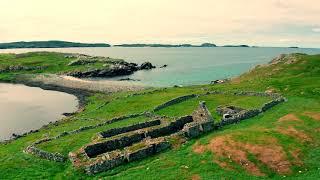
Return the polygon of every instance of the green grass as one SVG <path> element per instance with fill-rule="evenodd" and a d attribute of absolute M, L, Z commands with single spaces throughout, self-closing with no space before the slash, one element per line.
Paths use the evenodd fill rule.
<path fill-rule="evenodd" d="M 59 122 L 57 126 L 49 125 L 48 128 L 42 129 L 38 132 L 0 146 L 0 179 L 116 179 L 190 179 L 196 175 L 204 179 L 282 179 L 284 175 L 279 174 L 265 165 L 253 154 L 248 153 L 248 159 L 257 165 L 266 175 L 265 177 L 256 177 L 251 175 L 240 165 L 235 162 L 230 163 L 234 170 L 226 169 L 221 167 L 213 161 L 217 157 L 227 162 L 228 158 L 219 157 L 214 153 L 208 151 L 199 155 L 192 150 L 196 142 L 206 145 L 214 138 L 224 136 L 231 136 L 236 142 L 259 145 L 277 145 L 268 143 L 265 139 L 274 138 L 282 149 L 291 163 L 291 174 L 286 175 L 286 179 L 320 179 L 320 132 L 320 122 L 304 115 L 305 111 L 320 112 L 320 55 L 297 55 L 299 60 L 291 64 L 282 63 L 257 68 L 226 84 L 193 86 L 180 88 L 170 88 L 150 94 L 126 97 L 129 93 L 125 92 L 112 94 L 96 94 L 88 99 L 88 104 L 83 112 Z M 33 142 L 46 136 L 54 136 L 64 131 L 76 129 L 82 126 L 95 124 L 113 117 L 147 111 L 173 98 L 193 93 L 200 94 L 208 90 L 243 91 L 263 91 L 271 89 L 284 95 L 288 101 L 274 107 L 266 112 L 255 117 L 245 120 L 238 124 L 231 125 L 189 141 L 178 148 L 172 149 L 146 159 L 123 165 L 109 171 L 90 176 L 84 174 L 74 169 L 69 161 L 65 163 L 57 163 L 45 160 L 23 153 L 23 149 Z M 234 105 L 249 109 L 260 106 L 270 99 L 263 97 L 257 97 L 222 95 L 208 95 L 199 99 L 195 98 L 164 109 L 157 113 L 169 116 L 178 116 L 188 114 L 195 108 L 200 100 L 205 100 L 211 112 L 218 118 L 214 113 L 217 106 L 223 104 Z M 89 142 L 100 129 L 85 131 L 72 138 L 65 137 L 39 146 L 47 150 L 60 152 L 66 155 L 69 151 L 74 150 Z M 309 136 L 313 141 L 304 143 L 295 137 L 283 134 L 278 131 L 278 127 L 289 127 L 290 125 Z M 302 122 L 297 123 L 291 122 L 278 123 L 278 119 L 288 114 L 293 114 L 300 118 Z M 135 122 L 143 121 L 146 119 L 134 118 L 129 120 L 108 125 L 101 129 L 122 126 Z M 302 166 L 294 164 L 294 157 L 289 153 L 296 149 L 300 150 Z M 0 62 L 9 59 L 14 59 L 13 54 L 0 55 Z M 12 74 L 0 74 L 0 80 L 13 78 Z M 28 63 L 41 63 L 30 58 Z M 50 57 L 54 62 L 60 57 Z"/>
<path fill-rule="evenodd" d="M 108 65 L 108 61 L 92 63 L 84 65 L 80 65 L 68 66 L 70 62 L 77 58 L 65 58 L 65 54 L 61 53 L 51 52 L 28 52 L 30 53 L 18 54 L 0 54 L 0 69 L 2 69 L 11 66 L 21 66 L 32 67 L 37 66 L 46 67 L 45 69 L 41 70 L 17 71 L 2 73 L 0 75 L 0 81 L 14 81 L 17 75 L 24 74 L 38 74 L 45 73 L 50 74 L 48 73 L 55 74 L 63 74 L 68 72 L 86 70 L 90 69 L 105 68 L 109 66 L 104 67 L 103 65 L 106 64 Z M 113 61 L 124 61 L 119 59 L 114 59 L 110 58 L 109 65 Z"/>

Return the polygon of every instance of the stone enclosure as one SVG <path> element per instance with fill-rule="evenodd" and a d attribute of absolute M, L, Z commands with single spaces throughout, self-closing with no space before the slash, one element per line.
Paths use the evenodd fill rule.
<path fill-rule="evenodd" d="M 75 168 L 85 171 L 88 174 L 93 174 L 109 170 L 120 165 L 148 157 L 170 148 L 172 145 L 170 140 L 177 137 L 186 139 L 194 138 L 208 132 L 212 131 L 229 124 L 237 123 L 241 121 L 255 116 L 266 111 L 272 107 L 287 100 L 279 94 L 274 94 L 251 92 L 230 92 L 212 91 L 204 94 L 194 95 L 196 94 L 187 95 L 175 98 L 156 107 L 150 112 L 133 114 L 108 120 L 99 124 L 80 128 L 69 132 L 65 132 L 55 137 L 43 139 L 33 143 L 24 150 L 25 152 L 39 157 L 45 159 L 58 162 L 64 162 L 69 158 Z M 195 109 L 192 114 L 171 119 L 167 117 L 155 115 L 154 112 L 158 111 L 167 107 L 187 100 L 193 98 L 210 94 L 226 94 L 226 93 L 234 95 L 245 96 L 267 96 L 273 99 L 257 109 L 252 109 L 248 110 L 233 106 L 219 106 L 216 110 L 218 114 L 222 116 L 222 120 L 216 124 L 210 112 L 206 106 L 205 102 L 200 102 L 198 108 Z M 139 116 L 152 117 L 151 120 L 124 127 L 115 128 L 100 132 L 94 136 L 92 142 L 82 147 L 74 152 L 70 152 L 68 158 L 58 153 L 47 152 L 36 147 L 39 144 L 66 136 L 78 133 L 118 121 L 120 121 Z"/>

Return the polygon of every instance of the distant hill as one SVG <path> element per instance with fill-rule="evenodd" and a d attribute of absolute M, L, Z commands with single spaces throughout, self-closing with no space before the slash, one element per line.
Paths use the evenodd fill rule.
<path fill-rule="evenodd" d="M 4 49 L 23 48 L 56 48 L 75 47 L 110 47 L 110 45 L 105 43 L 92 43 L 94 44 L 88 43 L 69 42 L 65 41 L 34 41 L 26 42 L 22 41 L 20 42 L 2 43 L 0 43 L 0 49 Z"/>
<path fill-rule="evenodd" d="M 216 47 L 216 45 L 211 43 L 204 43 L 200 45 L 184 44 L 127 44 L 113 45 L 116 47 Z"/>

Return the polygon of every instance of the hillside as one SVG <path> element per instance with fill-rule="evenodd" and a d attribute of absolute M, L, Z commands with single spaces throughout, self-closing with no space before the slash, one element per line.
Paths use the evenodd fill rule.
<path fill-rule="evenodd" d="M 76 47 L 110 47 L 110 45 L 109 44 L 101 43 L 79 43 L 75 42 L 59 41 L 34 41 L 26 42 L 22 41 L 20 42 L 1 43 L 0 44 L 0 49 L 6 49 L 25 48 L 57 48 Z"/>
<path fill-rule="evenodd" d="M 44 127 L 38 131 L 4 144 L 0 144 L 0 179 L 46 178 L 61 179 L 92 179 L 106 178 L 111 179 L 211 179 L 242 179 L 281 178 L 285 177 L 307 179 L 319 179 L 320 147 L 320 55 L 292 54 L 279 56 L 268 64 L 258 66 L 227 83 L 221 84 L 156 89 L 152 88 L 136 92 L 120 92 L 111 94 L 95 93 L 87 97 L 87 104 L 83 110 L 70 117 Z M 98 134 L 114 128 L 125 127 L 154 120 L 154 117 L 164 117 L 163 121 L 170 124 L 179 117 L 191 114 L 197 108 L 200 101 L 204 101 L 216 124 L 223 122 L 222 115 L 215 110 L 222 106 L 233 106 L 248 110 L 253 110 L 263 106 L 273 98 L 263 95 L 278 93 L 285 97 L 286 101 L 279 104 L 250 118 L 235 124 L 222 126 L 195 138 L 185 139 L 174 136 L 170 140 L 171 147 L 150 157 L 120 165 L 110 170 L 101 172 L 94 175 L 88 175 L 81 169 L 76 169 L 69 160 L 58 162 L 51 161 L 23 152 L 29 146 L 41 139 L 51 138 L 50 140 L 35 145 L 46 152 L 59 153 L 62 158 L 70 156 L 70 152 L 76 153 L 100 141 Z M 18 71 L 13 74 L 8 73 L 4 75 L 0 74 L 2 80 L 14 80 L 26 71 Z M 182 101 L 171 103 L 173 99 L 188 96 Z M 145 144 L 138 144 L 129 148 L 136 150 Z M 55 68 L 50 69 L 49 73 L 56 73 Z M 2 54 L 0 61 L 8 57 Z M 122 117 L 121 121 L 114 117 Z M 30 57 L 30 64 L 34 63 Z M 65 132 L 78 132 L 73 134 Z M 144 112 L 152 112 L 152 115 Z"/>

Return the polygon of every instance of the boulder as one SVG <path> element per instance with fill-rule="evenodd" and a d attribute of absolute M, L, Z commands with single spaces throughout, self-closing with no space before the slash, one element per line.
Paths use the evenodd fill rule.
<path fill-rule="evenodd" d="M 142 70 L 147 70 L 152 69 L 157 67 L 153 66 L 150 62 L 145 62 L 141 64 L 139 69 Z"/>
<path fill-rule="evenodd" d="M 169 65 L 165 64 L 164 65 L 159 68 L 165 68 Z"/>

